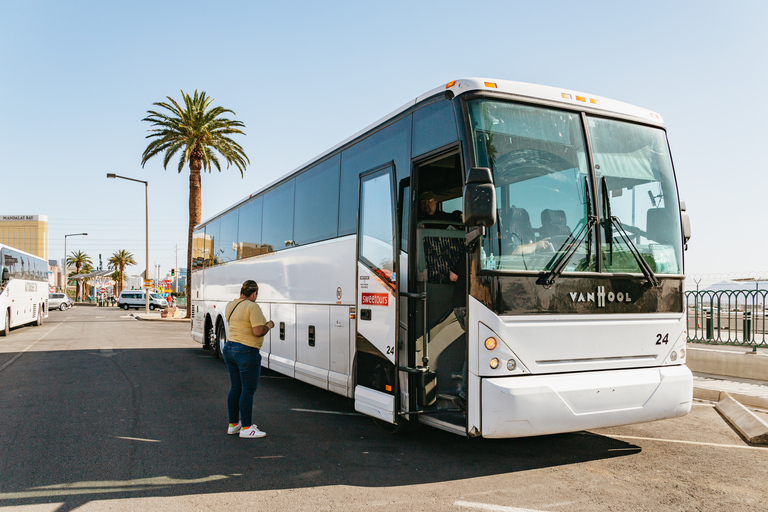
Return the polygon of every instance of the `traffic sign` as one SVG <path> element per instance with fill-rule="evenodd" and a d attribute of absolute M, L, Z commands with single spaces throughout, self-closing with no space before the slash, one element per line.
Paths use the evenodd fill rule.
<path fill-rule="evenodd" d="M 103 288 L 99 288 L 101 289 L 99 290 L 101 294 L 105 294 L 106 292 L 106 288 L 102 287 Z"/>

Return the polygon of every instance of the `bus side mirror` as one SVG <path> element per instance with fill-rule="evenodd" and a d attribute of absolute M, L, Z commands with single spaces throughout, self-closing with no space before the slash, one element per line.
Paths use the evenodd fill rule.
<path fill-rule="evenodd" d="M 3 283 L 4 283 L 8 282 L 10 278 L 9 273 L 9 271 L 7 267 L 3 267 L 2 271 L 2 275 L 1 279 Z"/>
<path fill-rule="evenodd" d="M 490 168 L 476 168 L 474 167 L 469 170 L 464 188 L 463 199 L 463 210 L 464 222 L 467 227 L 489 227 L 496 223 L 496 192 Z"/>
<path fill-rule="evenodd" d="M 690 219 L 686 210 L 686 205 L 684 201 L 680 201 L 681 219 L 683 233 L 684 243 L 687 250 L 687 243 L 691 236 L 691 230 Z"/>

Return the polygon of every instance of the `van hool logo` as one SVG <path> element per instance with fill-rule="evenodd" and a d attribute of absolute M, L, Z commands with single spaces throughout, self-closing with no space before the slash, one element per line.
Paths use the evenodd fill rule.
<path fill-rule="evenodd" d="M 595 293 L 568 292 L 571 298 L 573 303 L 582 302 L 589 302 L 596 303 L 597 307 L 605 307 L 607 301 L 611 303 L 618 302 L 630 303 L 631 299 L 628 293 L 620 292 L 615 293 L 611 292 L 606 293 L 604 286 L 598 286 Z"/>

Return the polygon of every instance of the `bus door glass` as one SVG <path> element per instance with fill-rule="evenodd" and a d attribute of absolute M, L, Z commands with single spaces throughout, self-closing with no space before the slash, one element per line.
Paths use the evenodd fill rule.
<path fill-rule="evenodd" d="M 391 165 L 360 176 L 359 200 L 357 282 L 356 375 L 355 410 L 395 424 L 397 366 L 397 286 L 395 208 L 394 170 Z"/>

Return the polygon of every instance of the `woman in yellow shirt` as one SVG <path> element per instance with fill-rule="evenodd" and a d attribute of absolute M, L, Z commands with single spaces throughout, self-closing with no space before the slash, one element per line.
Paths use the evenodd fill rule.
<path fill-rule="evenodd" d="M 260 308 L 255 302 L 258 294 L 258 284 L 252 280 L 248 280 L 243 283 L 239 298 L 227 304 L 225 311 L 225 317 L 229 326 L 228 339 L 224 346 L 222 354 L 230 373 L 231 385 L 227 400 L 229 419 L 228 435 L 238 434 L 242 438 L 258 438 L 263 437 L 267 434 L 259 430 L 252 420 L 253 396 L 257 387 L 261 369 L 261 360 L 260 349 L 263 343 L 263 338 L 275 324 L 271 320 L 267 323 Z"/>

